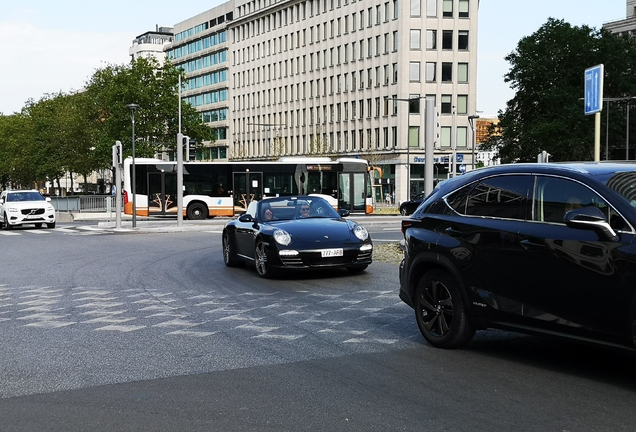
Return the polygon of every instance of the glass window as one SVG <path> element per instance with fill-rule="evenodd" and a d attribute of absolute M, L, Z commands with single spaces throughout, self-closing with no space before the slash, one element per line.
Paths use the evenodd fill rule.
<path fill-rule="evenodd" d="M 420 17 L 421 15 L 421 0 L 410 0 L 410 16 L 413 17 Z"/>
<path fill-rule="evenodd" d="M 409 76 L 410 82 L 419 82 L 420 80 L 420 62 L 410 62 L 409 72 Z"/>
<path fill-rule="evenodd" d="M 453 0 L 443 0 L 443 17 L 448 18 L 452 18 L 453 16 Z"/>
<path fill-rule="evenodd" d="M 452 63 L 448 62 L 449 63 L 446 62 L 442 63 L 442 82 L 452 82 Z"/>
<path fill-rule="evenodd" d="M 449 126 L 442 126 L 440 129 L 440 143 L 441 147 L 446 148 L 450 148 L 451 146 L 451 127 Z"/>
<path fill-rule="evenodd" d="M 532 184 L 532 176 L 526 175 L 510 175 L 487 178 L 483 180 L 468 192 L 468 188 L 464 188 L 451 195 L 447 200 L 448 204 L 459 213 L 463 215 L 525 220 L 529 201 L 528 197 Z"/>
<path fill-rule="evenodd" d="M 419 29 L 411 29 L 410 32 L 410 49 L 413 50 L 421 50 L 421 30 Z"/>
<path fill-rule="evenodd" d="M 467 138 L 467 127 L 463 126 L 459 126 L 458 128 L 457 126 L 456 137 L 456 147 L 461 147 L 466 148 L 468 143 Z"/>
<path fill-rule="evenodd" d="M 446 94 L 441 96 L 441 114 L 452 114 L 452 95 L 448 94 Z"/>
<path fill-rule="evenodd" d="M 457 74 L 458 75 L 457 80 L 460 83 L 467 83 L 468 81 L 468 63 L 458 63 L 458 67 Z"/>
<path fill-rule="evenodd" d="M 468 18 L 469 16 L 469 0 L 459 0 L 458 11 L 460 19 L 461 18 Z"/>
<path fill-rule="evenodd" d="M 426 35 L 427 38 L 426 43 L 426 49 L 433 50 L 437 49 L 437 30 L 427 30 Z"/>
<path fill-rule="evenodd" d="M 466 30 L 459 30 L 458 33 L 458 49 L 461 50 L 468 50 L 469 48 L 469 32 Z"/>
<path fill-rule="evenodd" d="M 458 95 L 457 98 L 457 114 L 467 114 L 468 110 L 468 105 L 467 107 L 468 101 L 468 96 L 466 95 Z"/>
<path fill-rule="evenodd" d="M 442 35 L 442 49 L 448 50 L 452 50 L 453 48 L 453 30 L 443 30 Z"/>
<path fill-rule="evenodd" d="M 428 17 L 437 17 L 437 1 L 439 0 L 426 0 L 427 14 Z"/>
<path fill-rule="evenodd" d="M 426 65 L 426 82 L 435 82 L 436 80 L 436 63 L 434 62 L 427 62 Z"/>
<path fill-rule="evenodd" d="M 534 201 L 533 206 L 533 220 L 538 221 L 547 222 L 564 223 L 563 218 L 568 211 L 578 208 L 592 206 L 600 209 L 611 224 L 614 229 L 623 229 L 626 225 L 625 221 L 608 205 L 606 201 L 595 192 L 584 185 L 567 179 L 543 176 L 537 176 Z"/>

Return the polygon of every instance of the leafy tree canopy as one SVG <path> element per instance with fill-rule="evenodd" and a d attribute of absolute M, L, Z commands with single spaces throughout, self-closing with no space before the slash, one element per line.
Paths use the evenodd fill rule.
<path fill-rule="evenodd" d="M 515 91 L 515 97 L 508 102 L 505 110 L 499 112 L 498 134 L 492 134 L 482 146 L 486 149 L 497 149 L 502 162 L 507 163 L 519 161 L 534 162 L 541 151 L 546 150 L 551 154 L 554 161 L 577 160 L 593 160 L 594 140 L 594 116 L 585 116 L 583 108 L 584 82 L 584 70 L 598 64 L 605 64 L 604 97 L 624 97 L 636 95 L 636 82 L 633 78 L 636 70 L 636 44 L 627 36 L 617 36 L 605 30 L 596 30 L 587 26 L 574 27 L 564 21 L 550 18 L 544 25 L 531 35 L 520 40 L 516 49 L 505 58 L 512 66 L 504 78 Z M 614 118 L 609 135 L 617 138 L 611 142 L 612 148 L 620 147 L 625 121 L 624 114 L 621 119 Z"/>
<path fill-rule="evenodd" d="M 34 187 L 34 182 L 53 181 L 62 177 L 65 172 L 78 173 L 85 176 L 96 170 L 109 168 L 111 164 L 111 149 L 116 140 L 120 140 L 124 147 L 124 155 L 131 155 L 132 125 L 131 113 L 126 105 L 134 103 L 140 106 L 135 113 L 136 156 L 152 156 L 158 152 L 176 148 L 176 138 L 179 127 L 179 101 L 178 82 L 185 74 L 167 61 L 162 67 L 153 59 L 140 58 L 125 65 L 110 65 L 94 72 L 82 91 L 70 94 L 61 93 L 44 95 L 39 101 L 29 100 L 20 113 L 8 116 L 0 115 L 0 184 L 13 183 L 17 186 Z M 196 139 L 198 143 L 213 140 L 213 131 L 201 121 L 201 117 L 191 105 L 183 103 L 181 109 L 181 127 L 184 134 Z"/>

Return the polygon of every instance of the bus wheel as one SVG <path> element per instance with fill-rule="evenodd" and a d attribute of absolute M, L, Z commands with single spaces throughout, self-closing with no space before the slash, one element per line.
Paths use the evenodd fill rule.
<path fill-rule="evenodd" d="M 188 219 L 193 220 L 203 220 L 207 218 L 207 209 L 201 203 L 196 203 L 189 206 L 187 210 L 187 215 Z"/>

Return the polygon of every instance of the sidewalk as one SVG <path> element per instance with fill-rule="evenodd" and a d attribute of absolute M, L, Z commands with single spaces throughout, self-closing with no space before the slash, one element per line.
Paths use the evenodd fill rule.
<path fill-rule="evenodd" d="M 116 228 L 116 212 L 95 213 L 91 212 L 73 213 L 58 212 L 56 215 L 58 223 L 81 222 L 94 222 L 97 228 L 141 232 L 183 232 L 215 230 L 220 231 L 227 222 L 235 219 L 228 217 L 219 217 L 203 220 L 190 220 L 184 219 L 182 226 L 178 226 L 177 217 L 136 217 L 136 228 L 132 228 L 132 215 L 121 214 L 121 228 Z M 377 226 L 384 226 L 399 229 L 402 216 L 384 215 L 354 215 L 347 218 L 355 221 L 366 227 Z"/>

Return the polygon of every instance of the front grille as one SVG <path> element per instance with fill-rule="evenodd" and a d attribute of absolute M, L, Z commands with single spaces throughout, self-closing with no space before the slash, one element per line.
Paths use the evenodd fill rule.
<path fill-rule="evenodd" d="M 364 261 L 370 261 L 372 256 L 372 249 L 368 251 L 363 251 L 359 252 L 357 259 L 357 261 L 363 262 Z"/>
<path fill-rule="evenodd" d="M 280 256 L 281 261 L 283 265 L 291 267 L 303 267 L 304 265 L 301 257 L 299 256 Z"/>
<path fill-rule="evenodd" d="M 25 209 L 21 210 L 21 213 L 24 215 L 28 215 L 32 214 L 33 215 L 38 215 L 46 213 L 44 212 L 46 211 L 42 208 L 37 208 L 39 209 Z"/>

